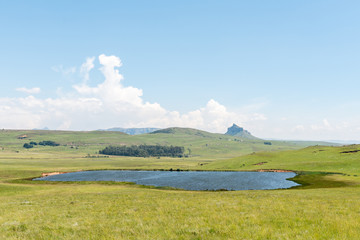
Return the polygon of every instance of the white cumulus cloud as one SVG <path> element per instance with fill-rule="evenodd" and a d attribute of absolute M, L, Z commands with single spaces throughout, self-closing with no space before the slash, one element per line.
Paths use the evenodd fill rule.
<path fill-rule="evenodd" d="M 231 111 L 214 99 L 210 99 L 204 107 L 185 113 L 181 113 L 177 111 L 170 111 L 164 108 L 158 103 L 144 102 L 142 90 L 136 87 L 123 85 L 124 78 L 117 69 L 123 65 L 119 57 L 102 55 L 98 56 L 98 62 L 101 66 L 99 69 L 104 77 L 104 81 L 95 86 L 89 86 L 90 72 L 96 66 L 95 57 L 87 58 L 85 62 L 79 69 L 79 73 L 82 77 L 78 84 L 72 86 L 75 92 L 56 97 L 43 99 L 32 96 L 24 98 L 0 98 L 0 116 L 12 116 L 8 118 L 0 118 L 0 128 L 40 128 L 45 126 L 54 129 L 90 130 L 113 127 L 158 127 L 162 128 L 169 127 L 188 127 L 201 129 L 214 132 L 223 132 L 233 123 L 242 124 L 248 122 L 264 121 L 268 118 L 261 113 L 241 114 Z M 64 74 L 64 70 L 61 66 L 55 69 Z M 33 90 L 26 89 L 28 93 L 34 93 L 41 90 Z M 76 68 L 72 68 L 69 72 L 73 73 Z"/>

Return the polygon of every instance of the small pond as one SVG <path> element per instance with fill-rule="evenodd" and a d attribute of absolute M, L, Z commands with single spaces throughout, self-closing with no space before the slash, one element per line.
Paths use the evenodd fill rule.
<path fill-rule="evenodd" d="M 106 181 L 131 182 L 142 185 L 150 185 L 159 187 L 163 187 L 167 186 L 187 190 L 218 190 L 222 189 L 231 190 L 254 190 L 277 189 L 282 189 L 300 185 L 287 179 L 295 176 L 296 174 L 292 172 L 230 172 L 208 171 L 145 171 L 111 170 L 102 170 L 100 171 L 89 171 L 75 172 L 49 176 L 35 179 L 33 180 L 56 181 Z"/>

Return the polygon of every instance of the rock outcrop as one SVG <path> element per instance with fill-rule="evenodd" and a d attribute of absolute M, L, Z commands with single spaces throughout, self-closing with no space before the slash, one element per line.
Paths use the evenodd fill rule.
<path fill-rule="evenodd" d="M 243 138 L 252 139 L 258 139 L 252 135 L 251 134 L 251 133 L 241 127 L 240 127 L 235 124 L 232 125 L 232 126 L 228 128 L 227 132 L 224 134 L 229 135 Z"/>

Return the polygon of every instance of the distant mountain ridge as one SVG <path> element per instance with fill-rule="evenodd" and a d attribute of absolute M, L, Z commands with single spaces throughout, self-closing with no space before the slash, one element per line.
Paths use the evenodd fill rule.
<path fill-rule="evenodd" d="M 192 135 L 203 136 L 211 134 L 214 134 L 205 131 L 197 130 L 199 129 L 185 128 L 176 127 L 161 129 L 163 128 L 124 128 L 114 127 L 116 128 L 102 129 L 96 131 L 116 131 L 125 133 L 131 135 L 137 135 L 149 133 L 154 134 L 163 133 L 168 134 L 172 134 L 179 133 L 179 132 Z M 259 139 L 249 133 L 250 132 L 235 124 L 234 123 L 231 127 L 230 126 L 225 134 L 226 135 L 233 136 L 242 138 L 251 139 Z"/>
<path fill-rule="evenodd" d="M 47 127 L 43 127 L 45 128 L 35 128 L 31 130 L 51 130 Z"/>
<path fill-rule="evenodd" d="M 225 135 L 229 135 L 239 137 L 250 139 L 259 139 L 249 133 L 250 132 L 235 124 L 232 125 L 232 126 L 228 128 L 227 133 L 226 131 Z"/>
<path fill-rule="evenodd" d="M 142 134 L 151 133 L 155 131 L 160 130 L 160 128 L 111 128 L 107 129 L 102 129 L 97 131 L 116 131 L 125 133 L 131 135 L 138 135 Z"/>

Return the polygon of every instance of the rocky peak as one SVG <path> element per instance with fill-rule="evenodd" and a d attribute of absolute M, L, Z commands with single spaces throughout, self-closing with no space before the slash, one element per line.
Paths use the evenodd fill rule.
<path fill-rule="evenodd" d="M 251 133 L 244 129 L 245 128 L 240 127 L 234 123 L 231 127 L 230 126 L 225 134 L 228 135 L 240 137 L 249 138 L 255 138 L 255 137 L 251 135 Z"/>
<path fill-rule="evenodd" d="M 231 127 L 230 126 L 225 134 L 228 135 L 237 135 L 235 134 L 240 133 L 244 131 L 245 130 L 241 127 L 240 127 L 234 123 Z"/>

